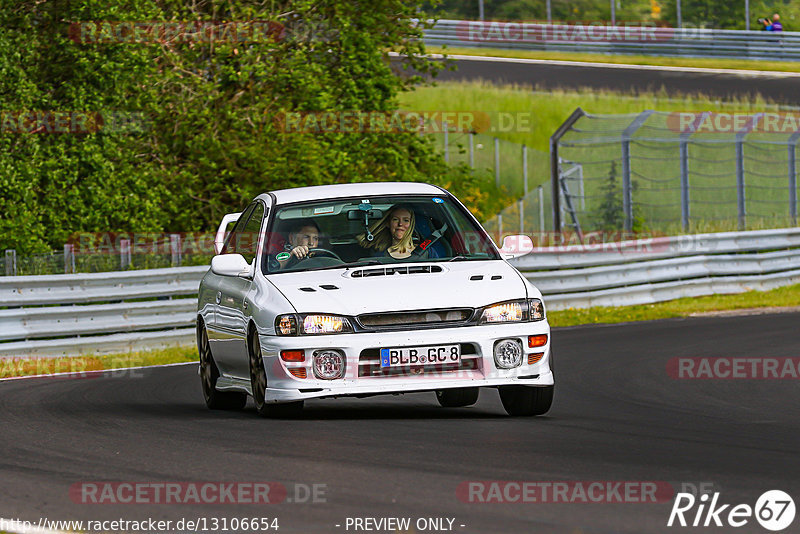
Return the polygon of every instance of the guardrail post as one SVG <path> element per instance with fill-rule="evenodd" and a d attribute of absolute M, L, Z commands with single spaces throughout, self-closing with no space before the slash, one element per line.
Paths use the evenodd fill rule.
<path fill-rule="evenodd" d="M 444 156 L 445 162 L 449 162 L 449 137 L 448 126 L 447 121 L 443 121 L 444 146 Z"/>
<path fill-rule="evenodd" d="M 181 238 L 180 234 L 170 234 L 171 265 L 174 267 L 178 267 L 181 266 L 182 260 L 182 253 Z"/>
<path fill-rule="evenodd" d="M 524 234 L 524 199 L 520 199 L 518 202 L 519 214 L 519 232 L 520 234 Z"/>
<path fill-rule="evenodd" d="M 790 214 L 793 224 L 797 226 L 797 192 L 796 169 L 796 148 L 797 142 L 800 137 L 800 129 L 790 136 L 788 143 L 788 167 L 789 189 Z"/>
<path fill-rule="evenodd" d="M 124 239 L 120 241 L 120 269 L 125 270 L 129 268 L 131 264 L 131 255 L 130 240 Z"/>
<path fill-rule="evenodd" d="M 499 189 L 500 187 L 500 169 L 499 146 L 499 140 L 496 136 L 494 139 L 494 165 L 496 188 Z"/>
<path fill-rule="evenodd" d="M 75 265 L 74 244 L 64 244 L 63 248 L 64 262 L 64 270 L 65 274 L 76 273 Z"/>
<path fill-rule="evenodd" d="M 629 125 L 623 132 L 621 140 L 622 146 L 622 181 L 624 224 L 624 230 L 631 233 L 633 224 L 633 213 L 630 150 L 630 144 L 632 136 L 638 129 L 654 112 L 653 110 L 646 110 L 639 114 Z"/>
<path fill-rule="evenodd" d="M 15 249 L 5 249 L 5 276 L 17 276 L 16 250 Z"/>

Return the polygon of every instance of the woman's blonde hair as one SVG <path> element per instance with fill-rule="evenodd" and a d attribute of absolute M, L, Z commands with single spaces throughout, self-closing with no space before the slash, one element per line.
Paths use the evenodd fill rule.
<path fill-rule="evenodd" d="M 412 251 L 414 247 L 412 238 L 415 227 L 415 215 L 412 207 L 405 204 L 397 204 L 390 209 L 387 214 L 369 228 L 374 237 L 373 241 L 368 241 L 366 237 L 366 233 L 357 236 L 358 241 L 361 246 L 365 248 L 370 248 L 382 251 L 397 252 L 403 253 Z M 410 224 L 408 229 L 401 240 L 395 245 L 389 228 L 389 224 L 394 213 L 400 210 L 406 210 L 410 215 Z"/>

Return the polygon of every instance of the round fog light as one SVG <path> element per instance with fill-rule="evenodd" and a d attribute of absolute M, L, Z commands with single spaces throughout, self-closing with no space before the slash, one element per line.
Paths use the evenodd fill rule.
<path fill-rule="evenodd" d="M 496 343 L 494 350 L 494 357 L 497 367 L 501 369 L 510 369 L 520 366 L 523 352 L 521 343 L 517 340 L 507 339 Z"/>
<path fill-rule="evenodd" d="M 314 352 L 314 373 L 317 378 L 328 380 L 338 379 L 344 377 L 345 363 L 345 359 L 344 355 L 337 351 L 329 350 L 322 350 Z"/>

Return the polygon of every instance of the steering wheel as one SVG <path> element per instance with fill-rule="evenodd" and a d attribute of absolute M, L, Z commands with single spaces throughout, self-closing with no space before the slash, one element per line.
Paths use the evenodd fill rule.
<path fill-rule="evenodd" d="M 345 262 L 335 253 L 327 249 L 321 248 L 309 248 L 309 254 L 302 258 L 297 258 L 297 256 L 292 255 L 289 261 L 286 263 L 285 268 L 288 268 L 293 266 L 299 262 L 310 258 L 312 253 L 315 254 L 314 258 L 323 257 L 330 257 L 334 258 L 343 263 Z M 317 254 L 322 254 L 321 256 Z"/>

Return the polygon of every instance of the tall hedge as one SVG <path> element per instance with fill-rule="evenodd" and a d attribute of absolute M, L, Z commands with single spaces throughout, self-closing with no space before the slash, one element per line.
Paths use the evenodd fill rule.
<path fill-rule="evenodd" d="M 279 126 L 282 112 L 339 110 L 390 111 L 397 108 L 396 96 L 419 79 L 393 70 L 390 51 L 409 56 L 409 64 L 417 74 L 433 73 L 437 67 L 422 56 L 421 29 L 414 22 L 422 2 L 415 0 L 304 0 L 267 2 L 242 0 L 185 2 L 181 0 L 132 0 L 117 3 L 92 0 L 3 0 L 0 12 L 0 107 L 6 120 L 0 136 L 0 248 L 15 248 L 22 254 L 56 248 L 75 232 L 129 231 L 134 232 L 212 230 L 223 213 L 238 208 L 259 192 L 284 187 L 371 180 L 417 180 L 455 183 L 457 189 L 470 186 L 467 173 L 446 167 L 427 137 L 411 133 L 284 133 Z M 159 40 L 138 43 L 86 38 L 80 31 L 89 21 L 217 21 L 269 21 L 276 30 L 272 38 L 254 42 Z M 86 133 L 24 133 L 14 130 L 14 119 L 19 111 L 98 112 L 105 117 L 127 113 L 137 118 L 136 127 L 104 128 Z"/>

